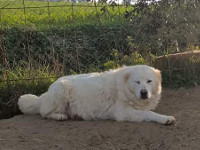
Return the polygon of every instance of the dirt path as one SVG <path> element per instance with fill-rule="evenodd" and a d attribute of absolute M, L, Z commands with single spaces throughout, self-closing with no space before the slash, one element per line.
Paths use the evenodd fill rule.
<path fill-rule="evenodd" d="M 28 116 L 22 115 L 6 120 L 0 120 L 0 150 L 199 150 L 200 148 L 200 87 L 177 90 L 164 90 L 163 94 L 163 98 L 156 111 L 157 112 L 170 115 L 174 115 L 177 119 L 176 124 L 171 126 L 165 126 L 154 123 L 133 123 L 125 122 L 121 123 L 113 121 L 75 121 L 59 122 L 51 120 L 45 120 L 38 116 Z"/>

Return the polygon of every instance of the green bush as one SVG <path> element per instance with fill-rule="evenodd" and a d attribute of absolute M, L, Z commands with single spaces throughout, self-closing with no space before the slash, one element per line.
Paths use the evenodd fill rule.
<path fill-rule="evenodd" d="M 119 67 L 124 65 L 128 66 L 140 64 L 145 64 L 147 65 L 151 63 L 149 62 L 137 52 L 132 52 L 131 54 L 127 55 L 122 54 L 120 53 L 116 50 L 114 50 L 114 52 L 110 55 L 114 58 L 113 59 L 108 61 L 104 63 L 104 66 L 106 70 L 119 68 Z"/>

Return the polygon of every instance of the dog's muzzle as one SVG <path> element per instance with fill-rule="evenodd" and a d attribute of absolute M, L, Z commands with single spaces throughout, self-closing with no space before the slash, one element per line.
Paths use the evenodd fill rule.
<path fill-rule="evenodd" d="M 148 99 L 148 93 L 146 89 L 143 89 L 140 91 L 141 99 Z"/>

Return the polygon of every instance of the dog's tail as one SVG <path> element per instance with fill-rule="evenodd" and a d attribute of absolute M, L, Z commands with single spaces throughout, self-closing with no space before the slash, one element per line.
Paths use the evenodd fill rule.
<path fill-rule="evenodd" d="M 25 114 L 39 114 L 40 104 L 39 97 L 35 96 L 36 95 L 27 94 L 22 96 L 21 96 L 18 101 L 18 105 L 20 110 Z"/>

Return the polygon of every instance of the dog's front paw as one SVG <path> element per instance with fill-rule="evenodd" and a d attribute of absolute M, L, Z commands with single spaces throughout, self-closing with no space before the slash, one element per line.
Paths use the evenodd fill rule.
<path fill-rule="evenodd" d="M 60 121 L 63 121 L 68 119 L 68 116 L 64 114 L 54 113 L 52 113 L 47 116 L 45 117 L 48 118 L 49 118 Z"/>
<path fill-rule="evenodd" d="M 57 117 L 58 122 L 59 121 L 63 121 L 68 119 L 67 115 L 62 114 L 58 114 Z"/>
<path fill-rule="evenodd" d="M 165 125 L 170 125 L 175 123 L 176 119 L 172 116 L 167 116 L 167 121 L 166 119 Z"/>

